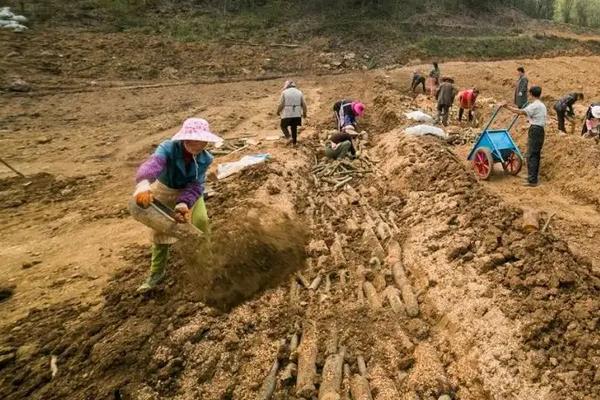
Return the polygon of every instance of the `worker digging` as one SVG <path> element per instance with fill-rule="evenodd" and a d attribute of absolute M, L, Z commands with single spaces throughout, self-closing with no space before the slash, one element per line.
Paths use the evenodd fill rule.
<path fill-rule="evenodd" d="M 357 119 L 363 116 L 365 111 L 365 106 L 361 101 L 341 100 L 334 103 L 333 110 L 337 128 L 340 132 L 349 131 L 358 132 L 358 126 Z"/>
<path fill-rule="evenodd" d="M 584 124 L 582 130 L 582 135 L 587 138 L 594 138 L 598 140 L 600 133 L 600 103 L 590 105 L 586 112 Z"/>
<path fill-rule="evenodd" d="M 213 156 L 206 150 L 207 144 L 220 142 L 221 138 L 210 131 L 209 123 L 205 120 L 200 118 L 189 118 L 184 122 L 182 127 L 172 138 L 161 143 L 151 157 L 139 167 L 136 176 L 137 185 L 133 195 L 138 207 L 147 208 L 156 200 L 175 211 L 175 219 L 180 223 L 190 223 L 202 231 L 205 235 L 209 235 L 209 222 L 203 196 L 205 182 L 207 170 L 213 160 Z M 170 246 L 176 242 L 176 238 L 166 235 L 162 232 L 152 231 L 152 249 L 150 273 L 146 281 L 138 288 L 138 292 L 144 293 L 153 289 L 163 280 L 165 276 Z"/>
<path fill-rule="evenodd" d="M 458 95 L 459 108 L 458 119 L 459 123 L 462 122 L 462 118 L 464 113 L 464 109 L 468 111 L 468 122 L 472 123 L 474 118 L 473 114 L 475 110 L 476 106 L 476 101 L 480 91 L 476 88 L 462 90 Z"/>
<path fill-rule="evenodd" d="M 575 113 L 573 109 L 573 105 L 578 101 L 584 99 L 584 94 L 577 92 L 575 93 L 571 93 L 559 99 L 554 105 L 554 109 L 557 114 L 559 135 L 566 135 L 565 120 L 570 119 L 573 132 L 575 125 L 574 117 L 575 119 Z"/>

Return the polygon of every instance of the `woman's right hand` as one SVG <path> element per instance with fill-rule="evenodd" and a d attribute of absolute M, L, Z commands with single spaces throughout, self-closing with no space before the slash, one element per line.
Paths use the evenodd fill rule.
<path fill-rule="evenodd" d="M 134 197 L 137 205 L 145 209 L 149 207 L 153 200 L 153 196 L 152 191 L 148 190 L 136 194 Z"/>

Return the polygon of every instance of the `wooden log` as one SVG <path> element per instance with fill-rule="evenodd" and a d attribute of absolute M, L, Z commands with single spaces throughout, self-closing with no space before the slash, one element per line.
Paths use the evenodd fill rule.
<path fill-rule="evenodd" d="M 419 309 L 418 302 L 413 290 L 412 286 L 408 285 L 405 285 L 400 288 L 403 302 L 404 303 L 407 315 L 411 317 L 416 317 L 419 313 Z"/>
<path fill-rule="evenodd" d="M 315 393 L 316 360 L 318 351 L 317 346 L 316 326 L 314 322 L 308 322 L 304 328 L 300 345 L 298 351 L 298 371 L 296 385 L 296 395 L 309 400 Z"/>
<path fill-rule="evenodd" d="M 365 281 L 365 277 L 366 271 L 360 264 L 357 268 L 356 272 L 357 276 L 357 296 L 358 303 L 362 305 L 364 302 L 364 296 L 363 285 Z"/>
<path fill-rule="evenodd" d="M 371 250 L 371 255 L 378 258 L 382 261 L 385 257 L 385 252 L 381 244 L 377 238 L 375 234 L 371 228 L 365 226 L 365 227 L 362 239 L 363 240 L 363 244 L 366 248 Z"/>
<path fill-rule="evenodd" d="M 335 234 L 335 238 L 330 248 L 330 253 L 332 257 L 333 262 L 335 266 L 342 266 L 346 264 L 346 260 L 344 254 L 342 245 L 338 234 Z"/>
<path fill-rule="evenodd" d="M 372 309 L 377 310 L 381 309 L 383 306 L 380 297 L 375 288 L 371 282 L 366 281 L 363 284 L 364 291 L 367 299 Z"/>
<path fill-rule="evenodd" d="M 372 370 L 370 382 L 370 385 L 376 394 L 376 400 L 399 400 L 399 394 L 396 388 L 393 380 L 388 377 L 384 370 L 380 366 L 376 365 Z"/>
<path fill-rule="evenodd" d="M 531 233 L 540 230 L 539 222 L 540 218 L 539 213 L 535 210 L 527 208 L 523 210 L 523 230 L 528 233 Z"/>
<path fill-rule="evenodd" d="M 377 226 L 376 230 L 378 238 L 382 241 L 384 241 L 391 237 L 391 231 L 389 227 L 384 221 L 380 221 Z"/>
<path fill-rule="evenodd" d="M 387 284 L 385 275 L 383 271 L 381 270 L 377 270 L 374 274 L 373 280 L 372 281 L 373 285 L 377 291 L 377 292 L 381 292 L 386 288 Z"/>
<path fill-rule="evenodd" d="M 419 308 L 417 299 L 412 287 L 405 274 L 404 269 L 401 262 L 396 262 L 392 268 L 393 277 L 397 287 L 400 289 L 402 295 L 402 299 L 405 306 L 407 314 L 412 317 L 416 317 L 419 313 Z"/>
<path fill-rule="evenodd" d="M 394 240 L 391 240 L 388 244 L 387 256 L 385 260 L 388 265 L 393 265 L 396 263 L 401 261 L 402 253 L 401 247 L 398 241 Z"/>
<path fill-rule="evenodd" d="M 287 365 L 282 371 L 281 375 L 280 376 L 280 381 L 281 381 L 287 384 L 293 382 L 297 375 L 297 365 L 293 362 L 291 362 L 287 364 Z"/>
<path fill-rule="evenodd" d="M 350 202 L 353 204 L 358 204 L 360 200 L 361 196 L 360 195 L 352 186 L 348 185 L 346 185 L 344 189 L 347 194 L 348 194 L 350 198 Z"/>
<path fill-rule="evenodd" d="M 355 374 L 351 380 L 351 392 L 353 400 L 373 400 L 367 378 L 359 374 Z"/>
<path fill-rule="evenodd" d="M 396 287 L 389 286 L 384 290 L 384 294 L 389 303 L 391 308 L 395 314 L 402 315 L 406 315 L 406 310 L 401 300 L 400 301 L 399 291 Z"/>
<path fill-rule="evenodd" d="M 357 358 L 357 364 L 359 371 L 360 374 L 365 377 L 368 377 L 366 363 L 363 356 L 362 355 L 358 355 Z"/>
<path fill-rule="evenodd" d="M 290 304 L 293 305 L 297 304 L 299 299 L 298 290 L 299 292 L 298 284 L 295 278 L 291 278 L 290 288 L 290 292 L 289 296 Z"/>
<path fill-rule="evenodd" d="M 339 338 L 337 329 L 334 325 L 330 331 L 331 333 L 326 343 L 326 356 L 329 356 L 333 354 L 338 354 L 338 340 Z"/>
<path fill-rule="evenodd" d="M 320 284 L 322 280 L 324 271 L 319 271 L 317 275 L 313 280 L 309 286 L 308 289 L 311 290 L 316 291 Z"/>
<path fill-rule="evenodd" d="M 276 358 L 271 368 L 269 373 L 263 382 L 262 386 L 259 390 L 258 399 L 263 400 L 270 400 L 275 390 L 277 381 L 277 372 L 279 368 L 279 362 L 277 358 Z"/>
<path fill-rule="evenodd" d="M 343 376 L 343 371 L 344 357 L 340 354 L 331 354 L 326 360 L 322 372 L 318 400 L 338 400 L 342 397 L 340 395 Z"/>
<path fill-rule="evenodd" d="M 343 289 L 347 284 L 348 276 L 347 278 L 348 271 L 344 269 L 340 270 L 339 271 L 340 286 L 341 285 Z"/>
<path fill-rule="evenodd" d="M 299 271 L 296 275 L 299 281 L 305 288 L 309 288 L 311 284 Z"/>
<path fill-rule="evenodd" d="M 406 275 L 402 262 L 398 261 L 392 265 L 392 271 L 393 277 L 397 287 L 399 288 L 402 286 L 406 285 L 410 285 L 410 283 Z"/>
<path fill-rule="evenodd" d="M 350 400 L 350 388 L 351 376 L 352 376 L 349 364 L 345 363 L 344 362 L 343 371 L 342 388 L 341 390 L 342 400 Z"/>
<path fill-rule="evenodd" d="M 298 355 L 298 351 L 299 337 L 298 333 L 294 333 L 291 338 L 290 340 L 290 344 L 289 349 L 290 350 L 289 355 L 289 360 L 293 361 L 297 360 Z"/>

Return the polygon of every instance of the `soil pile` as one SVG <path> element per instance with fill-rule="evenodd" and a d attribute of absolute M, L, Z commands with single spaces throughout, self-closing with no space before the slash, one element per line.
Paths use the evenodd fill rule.
<path fill-rule="evenodd" d="M 458 269 L 466 267 L 471 268 L 481 277 L 509 291 L 496 291 L 496 305 L 515 326 L 520 326 L 520 335 L 515 338 L 518 350 L 500 356 L 500 365 L 522 376 L 519 384 L 505 394 L 514 396 L 532 389 L 523 387 L 522 383 L 529 380 L 542 386 L 550 386 L 559 398 L 595 398 L 599 396 L 595 360 L 599 335 L 598 325 L 600 274 L 589 259 L 574 254 L 566 243 L 547 233 L 538 232 L 531 234 L 522 229 L 522 211 L 507 204 L 487 192 L 449 149 L 445 144 L 433 138 L 417 139 L 397 136 L 397 131 L 386 135 L 387 141 L 380 146 L 382 158 L 386 160 L 382 168 L 395 178 L 391 185 L 409 199 L 400 216 L 413 232 L 419 231 L 419 225 L 439 224 L 439 232 L 425 235 L 423 251 L 437 253 Z M 388 157 L 391 152 L 401 155 L 396 158 Z M 484 312 L 491 312 L 492 306 L 488 304 Z M 420 256 L 416 258 L 430 261 L 428 256 Z M 424 267 L 425 273 L 434 274 Z M 467 294 L 476 298 L 476 293 Z"/>
<path fill-rule="evenodd" d="M 191 290 L 199 294 L 201 301 L 221 309 L 229 309 L 264 289 L 275 287 L 286 277 L 303 266 L 306 256 L 304 249 L 307 235 L 302 225 L 281 212 L 263 206 L 248 209 L 246 215 L 220 215 L 221 225 L 216 221 L 217 227 L 211 237 L 211 245 L 200 245 L 190 254 L 188 242 L 177 245 L 186 260 L 186 269 L 189 275 Z"/>

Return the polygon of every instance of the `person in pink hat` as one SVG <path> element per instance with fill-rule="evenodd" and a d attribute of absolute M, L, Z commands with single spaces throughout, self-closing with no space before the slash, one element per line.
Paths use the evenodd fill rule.
<path fill-rule="evenodd" d="M 139 167 L 135 179 L 137 184 L 133 196 L 137 205 L 143 208 L 148 208 L 155 198 L 168 207 L 174 208 L 179 223 L 190 222 L 205 233 L 209 233 L 208 217 L 203 197 L 204 186 L 207 170 L 213 160 L 213 156 L 206 150 L 207 144 L 223 141 L 220 137 L 211 132 L 209 124 L 206 120 L 199 118 L 189 118 L 184 122 L 182 127 L 172 138 L 161 143 L 152 156 Z M 175 238 L 153 231 L 151 236 L 153 241 L 150 274 L 147 280 L 138 288 L 138 292 L 146 292 L 152 290 L 164 279 L 170 245 L 176 242 Z"/>
<path fill-rule="evenodd" d="M 359 101 L 345 100 L 340 100 L 334 104 L 333 109 L 336 120 L 338 131 L 343 132 L 349 130 L 354 131 L 358 131 L 357 118 L 363 116 L 365 111 L 365 107 L 363 103 Z"/>

